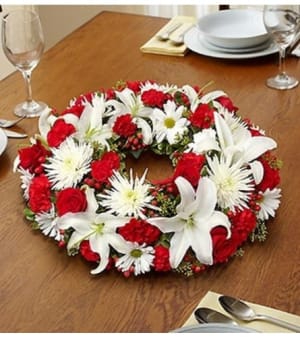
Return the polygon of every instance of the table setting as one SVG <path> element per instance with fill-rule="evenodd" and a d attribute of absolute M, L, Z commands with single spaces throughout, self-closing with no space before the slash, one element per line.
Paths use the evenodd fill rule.
<path fill-rule="evenodd" d="M 18 70 L 0 83 L 3 94 L 0 124 L 0 189 L 2 196 L 1 230 L 3 237 L 0 259 L 4 268 L 0 278 L 2 302 L 0 332 L 94 332 L 245 333 L 300 332 L 299 246 L 294 241 L 300 234 L 297 223 L 298 177 L 297 172 L 299 104 L 295 83 L 275 89 L 266 84 L 270 74 L 283 71 L 276 63 L 279 48 L 266 28 L 261 11 L 226 10 L 198 18 L 178 15 L 168 19 L 112 12 L 101 13 L 46 52 L 38 47 L 38 56 L 28 69 L 29 78 L 34 67 L 35 76 L 32 85 L 38 101 L 32 100 L 30 81 L 25 78 L 27 102 L 42 103 L 42 109 L 26 112 L 26 103 L 15 109 L 17 103 L 22 101 L 24 86 Z M 289 55 L 281 59 L 291 77 L 299 78 L 299 58 Z M 217 24 L 221 16 L 227 16 L 228 30 L 222 35 Z M 125 43 L 120 37 L 130 33 L 131 39 Z M 297 33 L 286 46 L 295 44 Z M 299 19 L 287 16 L 296 25 Z M 243 28 L 232 27 L 233 22 Z M 100 30 L 99 39 L 93 38 Z M 255 31 L 251 30 L 254 19 Z"/>

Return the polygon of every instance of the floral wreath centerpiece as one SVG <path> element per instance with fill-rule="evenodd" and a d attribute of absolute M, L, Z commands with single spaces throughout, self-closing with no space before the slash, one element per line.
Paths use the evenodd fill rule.
<path fill-rule="evenodd" d="M 214 91 L 206 94 L 197 87 L 190 86 L 162 85 L 151 81 L 119 82 L 115 88 L 89 93 L 72 100 L 67 108 L 59 114 L 49 108 L 39 119 L 39 134 L 32 138 L 30 146 L 20 149 L 13 168 L 21 174 L 23 195 L 26 202 L 25 215 L 32 223 L 34 228 L 57 241 L 58 245 L 66 248 L 69 255 L 81 254 L 85 259 L 95 264 L 92 275 L 115 268 L 126 276 L 155 272 L 177 271 L 188 276 L 202 271 L 215 264 L 227 262 L 231 256 L 241 254 L 243 244 L 247 241 L 264 240 L 267 233 L 266 221 L 275 214 L 280 202 L 279 176 L 280 162 L 272 152 L 277 146 L 275 141 L 265 135 L 264 131 L 237 114 L 238 110 L 224 91 Z M 140 178 L 125 166 L 126 155 L 134 155 L 137 159 L 145 151 L 151 151 L 156 154 L 169 157 L 174 169 L 173 173 L 169 178 L 155 182 L 147 180 L 147 169 Z"/>

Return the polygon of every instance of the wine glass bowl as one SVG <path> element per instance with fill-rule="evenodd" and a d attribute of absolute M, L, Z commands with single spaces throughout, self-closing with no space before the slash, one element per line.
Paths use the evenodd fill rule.
<path fill-rule="evenodd" d="M 266 83 L 269 87 L 282 90 L 286 89 L 290 89 L 296 87 L 300 82 L 294 77 L 287 74 L 285 70 L 285 64 L 286 48 L 292 43 L 299 28 L 299 19 L 300 17 L 298 13 L 290 9 L 290 6 L 280 5 L 265 5 L 264 8 L 263 18 L 265 27 L 268 32 L 276 45 L 278 46 L 279 52 L 279 73 L 274 77 L 268 78 Z"/>
<path fill-rule="evenodd" d="M 17 116 L 34 117 L 39 116 L 43 110 L 48 106 L 45 103 L 32 100 L 31 79 L 31 74 L 33 70 L 38 64 L 43 53 L 44 49 L 44 38 L 41 23 L 37 13 L 27 10 L 14 10 L 3 16 L 2 21 L 2 45 L 4 53 L 9 61 L 21 72 L 25 81 L 27 92 L 27 98 L 25 102 L 19 104 L 15 107 L 14 112 Z"/>

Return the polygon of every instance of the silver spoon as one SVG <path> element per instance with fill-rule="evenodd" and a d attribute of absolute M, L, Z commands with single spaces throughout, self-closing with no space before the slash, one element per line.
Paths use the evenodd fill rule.
<path fill-rule="evenodd" d="M 282 327 L 296 332 L 300 332 L 300 327 L 283 321 L 266 315 L 256 314 L 253 309 L 248 306 L 247 304 L 240 300 L 229 296 L 220 296 L 219 301 L 224 310 L 225 310 L 229 313 L 234 317 L 242 321 L 248 321 L 248 322 L 256 320 L 261 320 L 269 322 Z"/>
<path fill-rule="evenodd" d="M 0 119 L 0 127 L 4 128 L 8 128 L 13 126 L 15 125 L 25 118 L 25 116 L 21 117 L 15 120 L 12 120 Z"/>
<path fill-rule="evenodd" d="M 213 309 L 208 308 L 204 307 L 202 307 L 195 310 L 194 315 L 196 319 L 199 323 L 222 323 L 229 324 L 237 326 L 239 324 L 227 316 Z"/>
<path fill-rule="evenodd" d="M 181 26 L 181 23 L 175 23 L 166 30 L 163 32 L 155 36 L 161 41 L 166 41 L 168 40 L 171 33 L 175 31 L 175 30 Z"/>
<path fill-rule="evenodd" d="M 189 27 L 186 29 L 177 36 L 171 39 L 170 40 L 173 45 L 178 46 L 182 45 L 184 42 L 184 36 L 187 31 L 191 29 L 191 27 Z"/>

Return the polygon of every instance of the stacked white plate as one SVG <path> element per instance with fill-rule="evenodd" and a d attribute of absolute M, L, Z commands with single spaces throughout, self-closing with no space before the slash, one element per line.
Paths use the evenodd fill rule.
<path fill-rule="evenodd" d="M 236 58 L 236 59 L 257 57 L 271 54 L 277 52 L 277 48 L 271 40 L 265 28 L 263 21 L 263 15 L 262 11 L 251 9 L 232 9 L 228 10 L 219 11 L 203 17 L 198 21 L 197 25 L 185 34 L 185 43 L 188 48 L 200 54 L 214 57 L 227 58 Z"/>

